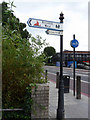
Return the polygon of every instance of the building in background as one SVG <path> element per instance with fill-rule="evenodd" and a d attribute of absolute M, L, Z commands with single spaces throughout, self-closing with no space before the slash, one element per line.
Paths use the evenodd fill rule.
<path fill-rule="evenodd" d="M 90 51 L 75 51 L 75 67 L 77 68 L 86 69 L 90 69 Z M 67 50 L 63 51 L 63 66 L 68 67 L 73 67 L 73 51 L 72 51 Z M 60 61 L 59 63 L 60 59 L 60 53 L 57 53 L 54 55 L 53 56 L 51 59 L 52 63 L 56 64 L 56 66 L 60 66 Z"/>

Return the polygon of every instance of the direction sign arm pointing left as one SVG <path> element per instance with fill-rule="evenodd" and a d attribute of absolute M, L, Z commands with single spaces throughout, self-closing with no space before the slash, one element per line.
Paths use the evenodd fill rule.
<path fill-rule="evenodd" d="M 30 25 L 33 25 L 31 23 L 32 19 L 30 19 L 29 22 Z"/>

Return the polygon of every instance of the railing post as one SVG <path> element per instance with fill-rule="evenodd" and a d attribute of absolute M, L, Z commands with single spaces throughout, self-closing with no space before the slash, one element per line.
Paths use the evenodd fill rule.
<path fill-rule="evenodd" d="M 45 70 L 45 82 L 47 82 L 47 70 Z"/>
<path fill-rule="evenodd" d="M 56 72 L 56 88 L 59 88 L 59 72 Z"/>
<path fill-rule="evenodd" d="M 77 76 L 76 81 L 76 99 L 81 99 L 81 76 Z"/>

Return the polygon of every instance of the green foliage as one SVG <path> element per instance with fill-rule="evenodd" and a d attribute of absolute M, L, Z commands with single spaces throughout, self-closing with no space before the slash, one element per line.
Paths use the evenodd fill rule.
<path fill-rule="evenodd" d="M 55 48 L 51 46 L 47 47 L 45 47 L 44 52 L 47 57 L 53 56 L 56 52 Z"/>
<path fill-rule="evenodd" d="M 30 117 L 28 118 L 27 119 L 24 113 L 24 111 L 12 111 L 8 112 L 4 111 L 6 112 L 2 112 L 2 120 L 16 120 L 20 119 L 25 120 L 30 120 Z"/>
<path fill-rule="evenodd" d="M 36 84 L 34 83 L 29 84 L 26 88 L 26 93 L 24 97 L 23 96 L 24 100 L 22 107 L 22 110 L 18 111 L 14 111 L 6 112 L 7 111 L 3 112 L 3 119 L 19 119 L 30 120 L 31 118 L 31 109 L 33 102 L 31 98 L 32 89 L 30 88 L 34 87 L 37 88 Z M 11 109 L 14 109 L 14 107 L 11 107 Z"/>
<path fill-rule="evenodd" d="M 24 117 L 27 117 L 28 119 L 31 118 L 31 113 L 33 101 L 31 97 L 32 89 L 32 87 L 36 87 L 36 84 L 35 83 L 33 84 L 34 83 L 30 84 L 26 87 L 26 94 L 24 100 L 23 109 L 25 110 L 24 113 Z"/>
<path fill-rule="evenodd" d="M 45 64 L 47 65 L 51 64 L 51 58 L 56 52 L 55 48 L 51 46 L 46 47 L 44 48 L 45 60 Z"/>
<path fill-rule="evenodd" d="M 2 24 L 1 26 L 2 18 L 2 7 L 0 3 L 0 110 L 2 107 Z M 0 118 L 1 120 L 2 113 L 1 111 L 0 114 Z"/>
<path fill-rule="evenodd" d="M 30 39 L 28 38 L 30 38 L 30 34 L 29 33 L 25 28 L 25 30 L 23 29 L 27 26 L 26 25 L 25 23 L 22 23 L 18 20 L 20 19 L 15 17 L 13 12 L 14 12 L 12 9 L 12 7 L 16 7 L 13 5 L 13 2 L 8 3 L 4 2 L 2 4 L 2 24 L 3 26 L 8 25 L 9 25 L 9 29 L 13 30 L 17 30 L 20 34 L 22 38 Z"/>
<path fill-rule="evenodd" d="M 3 23 L 2 32 L 2 53 L 3 51 L 2 58 L 2 79 L 3 79 L 2 83 L 2 87 L 3 93 L 2 91 L 3 108 L 11 108 L 12 106 L 15 108 L 20 107 L 18 108 L 22 107 L 22 106 L 24 102 L 24 97 L 26 93 L 26 87 L 31 83 L 41 83 L 45 82 L 42 75 L 43 71 L 43 67 L 42 69 L 44 58 L 43 53 L 41 56 L 41 52 L 40 52 L 43 46 L 46 45 L 44 40 L 39 36 L 35 37 L 37 38 L 32 37 L 32 35 L 28 34 L 27 30 L 25 30 L 22 29 L 25 28 L 25 24 L 19 22 L 19 19 L 16 18 L 13 13 L 12 8 L 13 7 L 9 8 L 7 3 L 3 2 L 2 4 L 3 10 L 3 18 L 4 16 L 2 23 Z M 30 39 L 31 42 L 29 42 L 29 37 Z M 26 31 L 25 35 L 24 33 Z"/>
<path fill-rule="evenodd" d="M 0 25 L 2 21 L 2 5 L 0 3 Z"/>

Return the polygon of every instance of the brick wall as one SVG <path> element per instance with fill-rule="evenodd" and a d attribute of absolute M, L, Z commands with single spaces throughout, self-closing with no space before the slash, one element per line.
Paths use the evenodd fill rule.
<path fill-rule="evenodd" d="M 32 90 L 32 96 L 33 102 L 31 116 L 33 118 L 48 118 L 49 116 L 49 84 L 48 83 L 46 84 L 37 84 L 37 85 L 36 93 L 34 87 Z"/>

